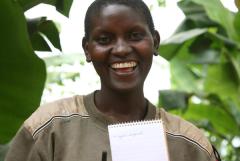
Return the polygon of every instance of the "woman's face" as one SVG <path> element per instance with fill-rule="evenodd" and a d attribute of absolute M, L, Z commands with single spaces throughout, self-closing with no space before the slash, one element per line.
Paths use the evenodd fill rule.
<path fill-rule="evenodd" d="M 158 33 L 153 37 L 144 19 L 135 11 L 132 8 L 122 5 L 113 4 L 115 5 L 109 5 L 103 8 L 99 14 L 100 16 L 92 17 L 91 22 L 92 26 L 89 35 L 89 39 L 83 41 L 83 47 L 88 61 L 91 60 L 97 73 L 100 77 L 101 83 L 101 89 L 123 91 L 137 89 L 142 90 L 145 79 L 151 67 L 153 54 L 159 43 L 159 37 Z"/>

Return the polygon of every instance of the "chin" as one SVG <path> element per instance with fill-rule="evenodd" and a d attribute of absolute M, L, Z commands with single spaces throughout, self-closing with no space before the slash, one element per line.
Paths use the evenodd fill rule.
<path fill-rule="evenodd" d="M 125 82 L 127 83 L 123 82 L 121 83 L 120 83 L 112 85 L 112 89 L 116 91 L 116 92 L 123 93 L 127 93 L 131 92 L 142 91 L 143 87 L 143 83 L 137 82 L 131 82 L 133 83 Z"/>

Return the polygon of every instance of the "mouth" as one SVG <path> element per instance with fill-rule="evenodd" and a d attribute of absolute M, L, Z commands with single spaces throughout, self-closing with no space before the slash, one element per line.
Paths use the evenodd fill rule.
<path fill-rule="evenodd" d="M 130 61 L 128 62 L 120 62 L 111 64 L 111 68 L 115 71 L 121 73 L 128 73 L 134 71 L 135 67 L 136 69 L 137 63 L 136 61 Z"/>

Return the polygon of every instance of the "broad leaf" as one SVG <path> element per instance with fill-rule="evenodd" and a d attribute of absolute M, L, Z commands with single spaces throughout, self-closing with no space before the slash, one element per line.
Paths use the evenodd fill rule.
<path fill-rule="evenodd" d="M 197 123 L 198 122 L 203 121 L 205 120 L 210 122 L 217 133 L 228 135 L 226 134 L 232 134 L 234 135 L 239 134 L 239 129 L 237 124 L 233 118 L 232 117 L 232 116 L 225 112 L 223 108 L 219 106 L 214 106 L 203 104 L 193 104 L 191 103 L 188 108 L 188 111 L 183 115 L 185 119 L 187 119 Z M 204 127 L 207 128 L 209 127 Z"/>
<path fill-rule="evenodd" d="M 191 93 L 198 89 L 199 89 L 197 82 L 198 78 L 185 63 L 177 59 L 171 61 L 170 68 L 171 66 L 171 81 L 172 87 L 173 89 L 177 89 L 183 91 L 187 91 L 185 92 Z M 177 79 L 183 77 L 185 79 Z"/>
<path fill-rule="evenodd" d="M 216 25 L 216 23 L 215 23 L 209 19 L 203 7 L 202 6 L 195 3 L 191 1 L 181 1 L 177 3 L 179 4 L 178 5 L 184 13 L 186 17 L 186 19 L 191 20 L 191 21 L 193 24 L 189 26 L 188 30 L 194 28 L 204 28 Z"/>
<path fill-rule="evenodd" d="M 236 30 L 238 35 L 240 35 L 240 12 L 239 10 L 235 17 L 234 21 L 234 25 L 235 29 Z M 238 42 L 240 43 L 240 41 Z M 240 44 L 238 45 L 240 46 Z M 239 3 L 240 3 L 240 2 L 239 1 Z"/>
<path fill-rule="evenodd" d="M 197 126 L 205 128 L 210 136 L 214 136 L 212 141 L 218 145 L 218 149 L 227 149 L 227 155 L 222 159 L 234 161 L 238 160 L 235 156 L 239 153 L 239 149 L 236 149 L 232 141 L 233 137 L 239 136 L 240 120 L 240 32 L 240 26 L 239 13 L 234 13 L 223 7 L 220 0 L 183 0 L 178 3 L 185 14 L 186 18 L 178 28 L 174 35 L 169 39 L 161 44 L 160 53 L 165 59 L 170 60 L 171 74 L 171 83 L 173 89 L 181 90 L 182 92 L 191 93 L 194 97 L 188 100 L 189 103 L 186 111 L 183 116 L 187 119 L 193 121 Z M 176 108 L 182 108 L 181 102 L 172 108 L 171 112 L 181 115 L 184 113 Z M 184 97 L 175 95 L 177 98 L 171 99 L 178 103 Z M 161 100 L 171 100 L 170 94 L 169 97 L 160 97 Z M 196 27 L 198 34 L 189 35 Z M 165 105 L 171 105 L 171 101 L 165 101 Z M 223 137 L 228 145 L 227 147 L 222 141 Z M 200 32 L 203 27 L 206 31 Z"/>
<path fill-rule="evenodd" d="M 168 60 L 170 60 L 177 56 L 179 58 L 189 63 L 198 63 L 196 64 L 202 63 L 200 64 L 209 63 L 214 63 L 219 62 L 219 56 L 223 47 L 224 46 L 229 49 L 239 48 L 237 43 L 228 38 L 216 33 L 210 28 L 211 29 L 195 29 L 178 33 L 172 36 L 161 44 L 160 47 L 159 51 L 161 56 Z M 183 51 L 181 53 L 181 50 L 185 50 Z"/>
<path fill-rule="evenodd" d="M 194 2 L 198 4 L 203 6 L 205 9 L 210 19 L 211 19 L 216 22 L 220 24 L 225 28 L 227 32 L 229 37 L 233 40 L 240 41 L 240 37 L 238 34 L 237 36 L 237 31 L 235 30 L 234 23 L 234 14 L 229 11 L 229 10 L 225 8 L 219 0 L 210 0 L 206 1 L 200 0 L 191 0 Z"/>
<path fill-rule="evenodd" d="M 48 39 L 52 44 L 52 45 L 60 50 L 61 50 L 60 38 L 59 37 L 59 32 L 56 26 L 53 21 L 47 20 L 49 21 L 46 21 L 42 22 L 39 26 L 39 32 L 48 38 Z"/>
<path fill-rule="evenodd" d="M 189 51 L 188 55 L 186 59 L 187 59 L 191 60 L 188 62 L 195 64 L 203 64 L 218 63 L 220 58 L 220 48 L 216 43 L 214 48 L 212 47 L 214 42 L 211 37 L 206 34 L 205 35 L 201 35 L 197 37 L 189 47 Z"/>
<path fill-rule="evenodd" d="M 22 9 L 19 5 L 17 1 L 1 0 L 0 3 L 1 8 L 0 13 L 1 25 L 0 36 L 1 34 L 0 41 L 1 45 L 0 52 L 1 56 L 0 63 L 0 73 L 1 77 L 0 82 L 0 144 L 8 142 L 15 134 L 17 130 L 23 122 L 39 105 L 42 92 L 44 85 L 46 74 L 44 62 L 35 55 L 30 42 L 27 31 L 26 22 Z"/>
<path fill-rule="evenodd" d="M 40 33 L 36 32 L 37 33 L 33 33 L 30 37 L 30 39 L 32 43 L 33 49 L 36 51 L 51 51 L 51 49 L 43 37 Z"/>
<path fill-rule="evenodd" d="M 174 35 L 165 41 L 161 43 L 160 50 L 159 48 L 160 55 L 164 58 L 168 60 L 172 59 L 177 53 L 177 52 L 181 47 L 185 41 L 190 40 L 194 38 L 207 32 L 207 29 L 194 29 L 192 30 L 187 31 L 179 33 L 178 33 Z"/>
<path fill-rule="evenodd" d="M 172 36 L 168 39 L 163 42 L 163 44 L 170 44 L 168 43 L 175 44 L 180 44 L 184 42 L 200 35 L 207 32 L 209 30 L 205 29 L 200 29 L 196 28 L 198 29 L 193 29 L 188 31 L 179 33 Z"/>
<path fill-rule="evenodd" d="M 236 103 L 233 101 L 229 100 L 227 101 L 226 102 L 227 110 L 228 110 L 230 114 L 231 114 L 238 124 L 240 127 L 240 111 L 239 107 L 236 107 L 240 105 Z"/>
<path fill-rule="evenodd" d="M 240 52 L 236 51 L 238 50 L 235 50 L 231 51 L 226 51 L 226 54 L 228 57 L 233 66 L 235 73 L 236 71 L 236 76 L 239 84 L 238 88 L 240 89 Z"/>
<path fill-rule="evenodd" d="M 64 15 L 67 16 L 69 16 L 69 14 L 72 4 L 73 0 L 18 0 L 18 1 L 22 7 L 24 11 L 25 11 L 41 3 L 44 3 L 49 4 L 55 6 L 57 10 L 58 11 Z"/>
<path fill-rule="evenodd" d="M 240 109 L 240 94 L 238 81 L 236 72 L 233 68 L 232 64 L 231 63 L 228 63 L 224 64 L 212 65 L 208 67 L 208 71 L 207 76 L 205 80 L 204 88 L 206 92 L 211 93 L 217 93 L 222 100 L 231 100 L 238 104 L 239 111 Z"/>
<path fill-rule="evenodd" d="M 189 94 L 185 92 L 173 90 L 160 90 L 159 93 L 159 107 L 162 107 L 168 111 L 170 110 L 177 109 L 182 109 L 180 110 L 185 111 L 187 109 L 188 103 Z"/>
<path fill-rule="evenodd" d="M 41 51 L 51 51 L 51 50 L 49 42 L 56 48 L 60 50 L 61 50 L 60 38 L 59 37 L 59 32 L 54 22 L 50 20 L 46 20 L 46 17 L 40 17 L 42 18 L 30 19 L 27 22 L 28 26 L 28 30 L 29 34 L 34 50 Z M 47 44 L 47 42 L 45 39 L 48 39 L 49 41 Z"/>

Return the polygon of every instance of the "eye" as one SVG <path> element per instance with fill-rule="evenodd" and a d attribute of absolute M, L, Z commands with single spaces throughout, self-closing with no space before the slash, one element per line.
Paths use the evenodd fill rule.
<path fill-rule="evenodd" d="M 106 45 L 110 43 L 111 41 L 111 37 L 108 35 L 101 35 L 96 38 L 96 42 L 102 45 Z"/>
<path fill-rule="evenodd" d="M 132 32 L 130 33 L 129 34 L 129 39 L 132 41 L 138 41 L 143 39 L 144 35 L 143 33 L 139 32 Z"/>

